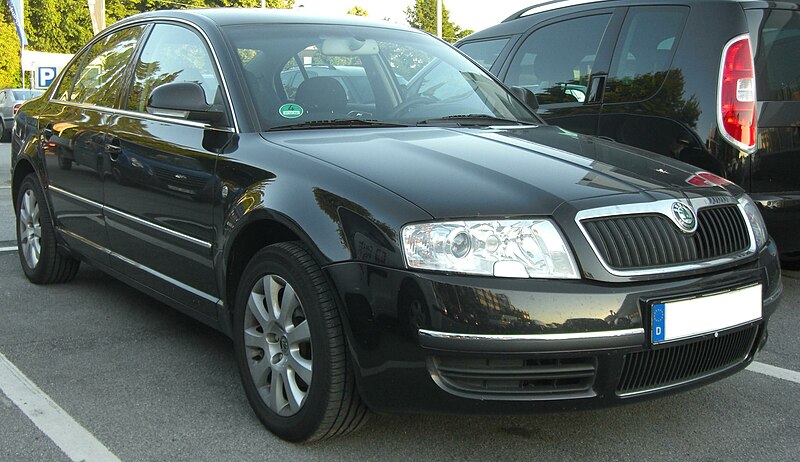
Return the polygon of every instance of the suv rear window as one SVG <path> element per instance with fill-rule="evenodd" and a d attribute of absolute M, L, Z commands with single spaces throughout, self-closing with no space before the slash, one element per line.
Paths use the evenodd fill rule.
<path fill-rule="evenodd" d="M 758 28 L 759 36 L 759 41 L 755 60 L 756 67 L 757 95 L 759 100 L 766 101 L 800 101 L 800 12 L 787 10 L 758 10 L 747 13 L 752 23 L 761 20 Z"/>

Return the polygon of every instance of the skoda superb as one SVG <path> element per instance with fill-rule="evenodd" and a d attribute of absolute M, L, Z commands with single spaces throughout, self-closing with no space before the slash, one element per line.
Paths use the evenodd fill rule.
<path fill-rule="evenodd" d="M 422 32 L 358 18 L 325 19 L 284 13 L 229 9 L 146 13 L 118 22 L 94 38 L 75 57 L 43 96 L 21 107 L 13 131 L 13 192 L 21 269 L 34 284 L 63 283 L 74 277 L 83 261 L 230 335 L 247 400 L 265 426 L 284 439 L 306 441 L 347 433 L 363 424 L 369 412 L 524 413 L 618 405 L 714 381 L 746 367 L 767 339 L 767 322 L 782 292 L 775 247 L 753 202 L 735 185 L 690 166 L 654 154 L 545 125 L 534 113 L 535 99 L 523 89 L 509 89 L 451 47 Z"/>

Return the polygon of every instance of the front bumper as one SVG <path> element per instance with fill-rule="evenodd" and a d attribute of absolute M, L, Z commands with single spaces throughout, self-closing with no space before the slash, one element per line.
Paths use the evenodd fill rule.
<path fill-rule="evenodd" d="M 775 246 L 772 242 L 752 261 L 721 272 L 654 281 L 613 283 L 591 281 L 529 280 L 460 276 L 405 271 L 356 262 L 335 264 L 325 268 L 340 298 L 351 355 L 363 400 L 374 410 L 391 412 L 500 413 L 506 414 L 612 406 L 713 381 L 745 368 L 765 339 L 768 319 L 777 307 L 782 288 Z M 661 346 L 650 345 L 649 305 L 652 300 L 665 300 L 746 286 L 759 282 L 763 288 L 762 319 L 735 328 Z"/>

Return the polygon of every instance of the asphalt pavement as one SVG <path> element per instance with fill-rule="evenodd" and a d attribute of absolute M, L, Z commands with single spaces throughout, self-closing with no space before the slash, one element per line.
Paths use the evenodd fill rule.
<path fill-rule="evenodd" d="M 788 380 L 747 370 L 699 389 L 632 405 L 597 411 L 518 416 L 453 416 L 375 415 L 364 429 L 346 437 L 310 445 L 294 445 L 275 438 L 262 427 L 247 403 L 233 360 L 230 339 L 84 264 L 75 281 L 65 285 L 34 286 L 25 279 L 14 251 L 0 251 L 0 353 L 59 408 L 116 457 L 124 461 L 355 460 L 617 460 L 712 461 L 797 460 L 800 449 L 800 381 L 792 381 L 793 374 L 800 376 L 800 346 L 796 338 L 800 328 L 800 273 L 786 273 L 784 303 L 770 321 L 770 341 L 756 360 L 788 371 Z M 75 461 L 55 443 L 59 436 L 40 430 L 42 419 L 36 412 L 22 412 L 27 403 L 4 389 L 0 394 L 0 461 Z M 8 186 L 8 143 L 0 146 L 0 217 L 0 243 L 9 246 L 14 239 L 13 214 Z"/>

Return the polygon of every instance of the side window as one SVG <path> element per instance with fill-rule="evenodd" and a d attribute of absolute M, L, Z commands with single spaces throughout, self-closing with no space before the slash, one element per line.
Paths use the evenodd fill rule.
<path fill-rule="evenodd" d="M 184 27 L 170 24 L 157 24 L 149 36 L 136 65 L 135 78 L 125 105 L 126 109 L 141 112 L 146 112 L 147 101 L 152 90 L 163 84 L 177 82 L 196 82 L 202 87 L 208 104 L 214 103 L 220 91 L 217 76 L 209 53 L 202 39 L 194 32 Z"/>
<path fill-rule="evenodd" d="M 503 38 L 499 39 L 487 40 L 465 43 L 458 48 L 477 62 L 486 69 L 490 69 L 499 56 L 500 53 L 508 42 L 509 38 Z"/>
<path fill-rule="evenodd" d="M 630 102 L 644 100 L 655 94 L 664 82 L 688 14 L 688 7 L 634 7 L 629 10 L 627 15 L 615 49 L 604 97 L 604 102 Z"/>
<path fill-rule="evenodd" d="M 528 88 L 536 94 L 540 104 L 571 102 L 583 102 L 586 96 L 588 83 L 599 46 L 611 17 L 610 13 L 567 20 L 549 25 L 535 31 L 527 38 L 516 53 L 509 67 L 505 80 L 508 85 Z"/>
<path fill-rule="evenodd" d="M 71 66 L 62 70 L 61 73 L 63 76 L 61 79 L 58 87 L 53 94 L 52 98 L 57 100 L 66 101 L 70 101 L 70 96 L 77 71 L 80 67 L 81 64 L 89 51 L 85 51 L 72 62 Z"/>
<path fill-rule="evenodd" d="M 6 93 L 7 92 L 3 91 L 1 92 L 0 93 L 0 105 L 4 105 L 6 102 Z"/>
<path fill-rule="evenodd" d="M 759 101 L 800 101 L 800 12 L 796 11 L 772 9 L 773 10 L 752 10 L 748 12 L 748 17 L 760 12 L 766 16 L 758 28 L 760 40 L 759 47 L 755 57 L 757 93 Z"/>
<path fill-rule="evenodd" d="M 75 102 L 111 107 L 115 105 L 124 75 L 138 40 L 143 30 L 143 26 L 135 26 L 116 32 L 97 42 L 92 46 L 84 63 L 80 70 L 68 100 Z"/>

